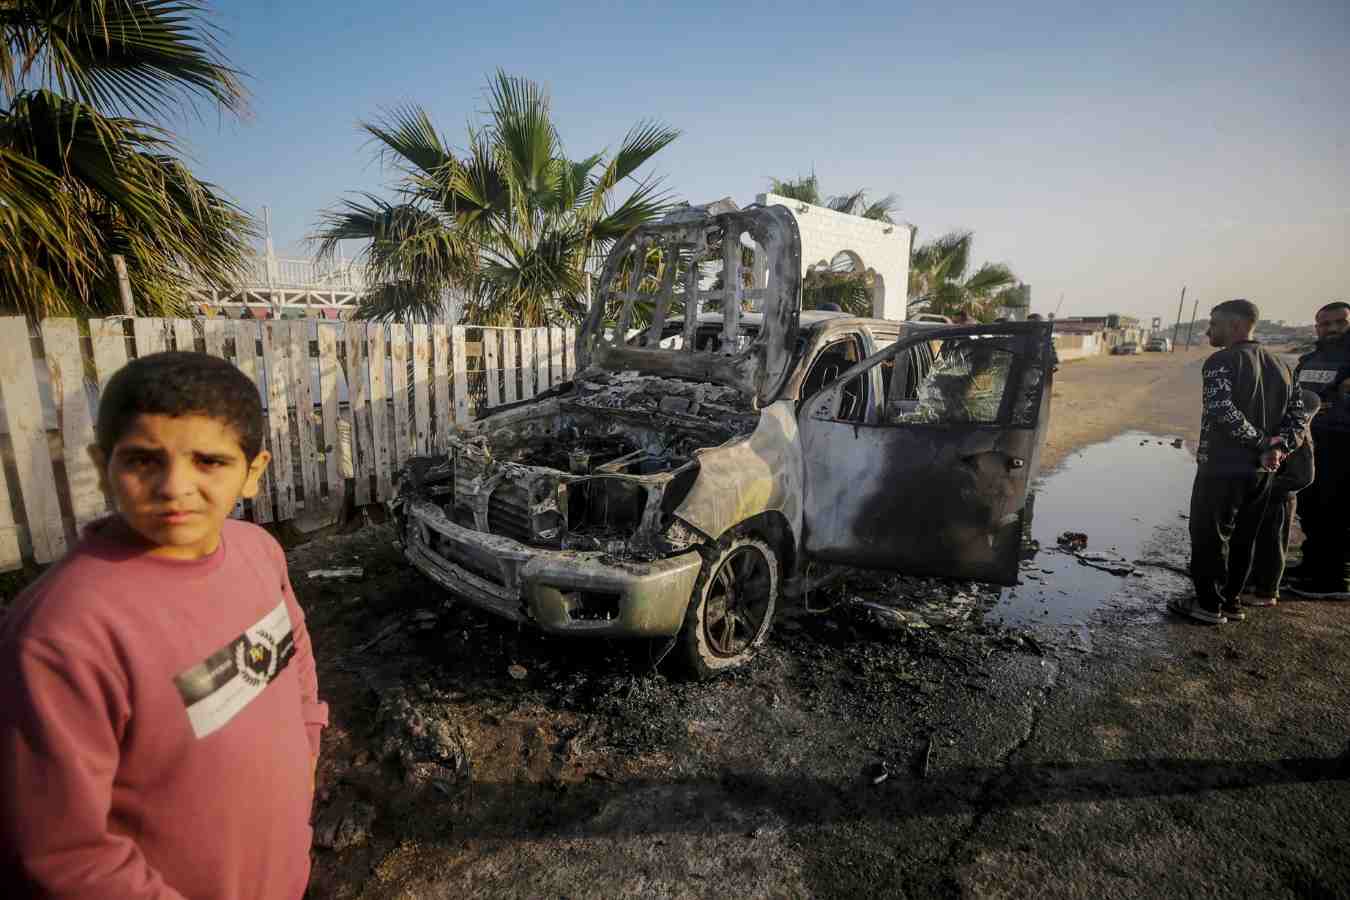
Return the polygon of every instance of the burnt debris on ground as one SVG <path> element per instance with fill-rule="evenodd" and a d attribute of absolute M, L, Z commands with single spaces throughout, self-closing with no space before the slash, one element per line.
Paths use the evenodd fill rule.
<path fill-rule="evenodd" d="M 546 832 L 569 785 L 604 785 L 673 774 L 709 778 L 773 757 L 788 771 L 817 752 L 818 728 L 867 756 L 872 773 L 921 773 L 931 761 L 946 718 L 940 700 L 954 690 L 978 697 L 991 688 L 990 660 L 998 653 L 1041 654 L 1047 649 L 1031 634 L 985 620 L 999 592 L 971 582 L 858 573 L 809 597 L 808 604 L 782 609 L 768 644 L 750 665 L 710 682 L 693 682 L 669 675 L 661 661 L 667 642 L 558 639 L 457 604 L 404 564 L 386 525 L 300 547 L 290 554 L 293 571 L 363 565 L 363 580 L 297 579 L 295 586 L 307 615 L 333 723 L 325 734 L 316 811 L 315 896 L 336 896 L 337 885 L 361 883 L 372 865 L 404 841 L 451 829 L 457 817 Z M 495 796 L 519 797 L 519 806 L 489 809 L 473 785 L 534 785 L 539 791 Z"/>

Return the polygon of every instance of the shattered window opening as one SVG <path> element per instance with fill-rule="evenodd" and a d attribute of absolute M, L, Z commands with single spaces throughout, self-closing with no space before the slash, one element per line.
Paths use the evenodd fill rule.
<path fill-rule="evenodd" d="M 931 368 L 913 393 L 915 400 L 887 397 L 886 424 L 996 424 L 1015 356 L 999 339 L 977 336 L 945 340 Z"/>
<path fill-rule="evenodd" d="M 849 335 L 828 345 L 820 351 L 803 381 L 800 397 L 806 399 L 813 396 L 826 385 L 836 380 L 838 376 L 863 359 L 863 350 L 856 336 Z M 864 372 L 850 380 L 840 391 L 840 404 L 835 417 L 842 421 L 863 421 L 867 409 L 869 380 Z"/>

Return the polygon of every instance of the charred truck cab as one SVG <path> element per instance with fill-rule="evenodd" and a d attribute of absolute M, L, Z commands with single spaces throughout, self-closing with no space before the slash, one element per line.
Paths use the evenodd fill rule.
<path fill-rule="evenodd" d="M 413 459 L 402 472 L 392 508 L 404 553 L 416 568 L 453 594 L 485 610 L 559 634 L 649 637 L 679 635 L 684 658 L 696 674 L 706 675 L 743 663 L 766 638 L 779 599 L 804 590 L 807 563 L 883 569 L 1011 583 L 1016 579 L 1024 506 L 1046 427 L 1052 374 L 1049 322 L 956 327 L 855 318 L 838 313 L 802 311 L 800 242 L 794 218 L 784 207 L 754 207 L 718 214 L 692 207 L 631 233 L 611 253 L 578 345 L 578 375 L 535 399 L 502 408 L 453 434 L 446 457 Z M 751 251 L 767 265 L 744 266 Z"/>

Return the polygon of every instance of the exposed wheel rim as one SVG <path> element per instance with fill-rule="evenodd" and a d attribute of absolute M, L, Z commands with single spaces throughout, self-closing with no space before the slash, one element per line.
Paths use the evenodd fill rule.
<path fill-rule="evenodd" d="M 704 607 L 703 626 L 705 641 L 714 654 L 723 657 L 732 657 L 747 651 L 762 631 L 769 611 L 771 599 L 772 574 L 769 561 L 760 549 L 752 545 L 744 545 L 736 548 L 721 560 L 709 583 Z"/>

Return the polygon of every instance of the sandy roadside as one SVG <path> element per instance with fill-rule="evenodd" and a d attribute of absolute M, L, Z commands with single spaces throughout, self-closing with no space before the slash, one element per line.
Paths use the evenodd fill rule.
<path fill-rule="evenodd" d="M 1042 454 L 1041 471 L 1049 471 L 1076 449 L 1105 440 L 1128 429 L 1180 436 L 1192 443 L 1199 437 L 1201 366 L 1213 349 L 1205 347 L 1168 353 L 1147 353 L 1134 356 L 1102 356 L 1063 363 L 1054 380 L 1050 430 Z"/>

